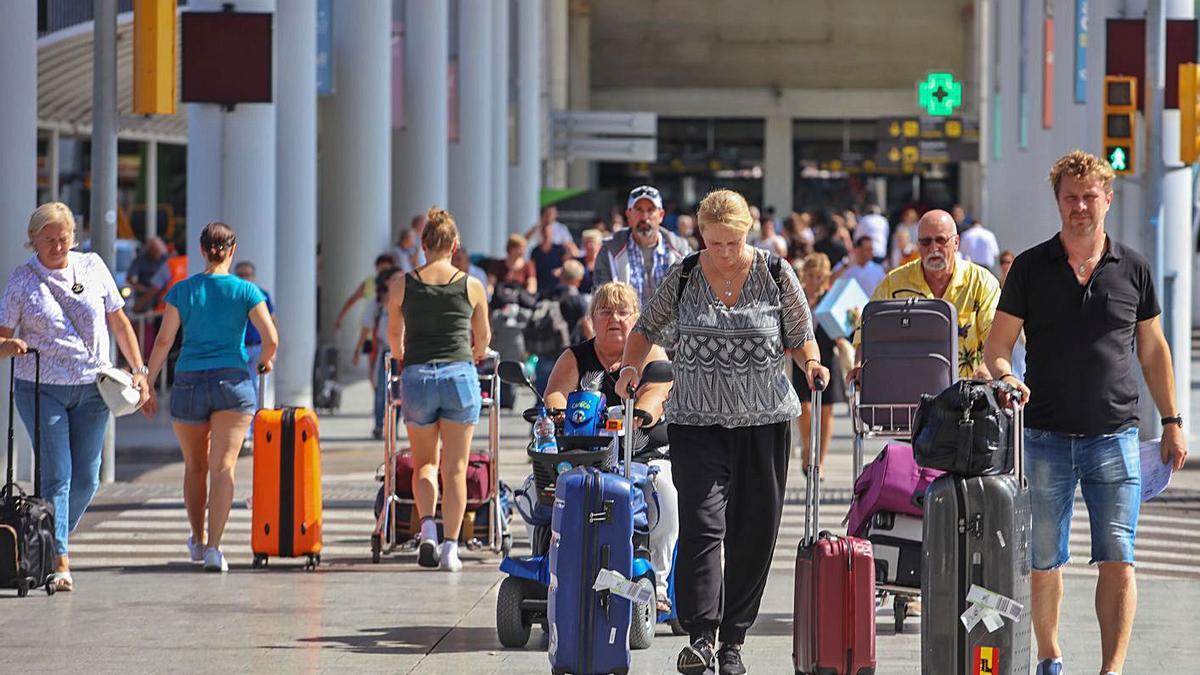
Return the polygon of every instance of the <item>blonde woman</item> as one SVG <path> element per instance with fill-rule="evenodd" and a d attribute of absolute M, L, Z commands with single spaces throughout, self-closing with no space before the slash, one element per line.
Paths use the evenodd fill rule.
<path fill-rule="evenodd" d="M 835 342 L 820 326 L 815 326 L 815 336 L 820 352 L 821 363 L 830 371 L 831 376 L 823 395 L 821 414 L 821 433 L 818 466 L 822 467 L 832 438 L 834 404 L 846 402 L 846 394 L 840 366 L 834 352 Z M 803 259 L 796 267 L 808 305 L 815 308 L 830 288 L 831 266 L 828 257 L 824 254 L 814 253 Z M 801 398 L 802 410 L 799 427 L 803 450 L 803 465 L 805 475 L 809 470 L 811 417 L 812 413 L 810 399 L 811 391 L 804 371 L 798 368 L 793 370 L 793 385 Z"/>
<path fill-rule="evenodd" d="M 466 504 L 466 473 L 470 442 L 481 410 L 481 395 L 475 363 L 483 359 L 490 340 L 486 290 L 481 282 L 455 267 L 450 260 L 461 243 L 455 222 L 448 212 L 433 206 L 421 239 L 426 263 L 409 274 L 394 276 L 389 284 L 387 311 L 389 322 L 388 338 L 393 358 L 401 364 L 402 409 L 413 456 L 412 489 L 421 526 L 417 564 L 455 572 L 462 569 L 457 546 Z M 439 546 L 435 520 L 440 470 L 443 492 L 441 501 L 445 541 Z"/>
<path fill-rule="evenodd" d="M 122 308 L 124 303 L 111 274 L 98 254 L 71 252 L 77 243 L 74 217 L 67 205 L 54 201 L 36 208 L 29 221 L 27 246 L 36 254 L 10 274 L 0 309 L 0 358 L 23 354 L 31 347 L 41 354 L 41 492 L 55 507 L 56 571 L 51 579 L 57 591 L 71 591 L 74 587 L 68 557 L 68 534 L 75 529 L 98 488 L 102 445 L 110 412 L 96 386 L 97 373 L 109 366 L 110 341 L 114 339 L 132 370 L 144 404 L 149 394 L 145 365 L 132 327 Z M 34 429 L 35 413 L 34 360 L 21 358 L 16 362 L 15 404 L 27 429 Z"/>
<path fill-rule="evenodd" d="M 729 190 L 716 190 L 703 199 L 696 215 L 707 249 L 671 267 L 630 334 L 624 351 L 617 392 L 635 385 L 652 344 L 674 349 L 674 385 L 666 409 L 674 478 L 679 500 L 680 536 L 676 569 L 676 608 L 692 642 L 678 655 L 677 668 L 682 673 L 704 673 L 718 660 L 721 675 L 746 673 L 740 652 L 747 632 L 755 620 L 766 584 L 779 526 L 790 454 L 790 427 L 802 406 L 782 366 L 790 354 L 810 381 L 830 381 L 814 338 L 808 305 L 792 267 L 745 243 L 753 219 L 744 196 Z M 737 528 L 737 544 L 724 542 L 727 531 Z M 715 652 L 718 629 L 722 648 Z"/>

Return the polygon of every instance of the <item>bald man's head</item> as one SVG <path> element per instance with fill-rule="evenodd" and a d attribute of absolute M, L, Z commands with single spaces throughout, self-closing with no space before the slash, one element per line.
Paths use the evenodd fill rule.
<path fill-rule="evenodd" d="M 918 225 L 918 244 L 923 266 L 927 271 L 940 272 L 949 269 L 959 246 L 956 223 L 951 214 L 943 210 L 936 209 L 926 212 L 920 219 Z"/>

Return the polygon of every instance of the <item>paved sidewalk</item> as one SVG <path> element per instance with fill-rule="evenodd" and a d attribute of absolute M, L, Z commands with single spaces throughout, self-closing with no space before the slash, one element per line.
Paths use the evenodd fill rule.
<path fill-rule="evenodd" d="M 399 553 L 371 565 L 369 543 L 375 470 L 382 458 L 382 444 L 369 440 L 368 388 L 361 382 L 347 389 L 343 414 L 322 417 L 326 533 L 322 567 L 315 573 L 304 573 L 297 564 L 276 560 L 268 571 L 251 571 L 248 542 L 251 457 L 242 457 L 226 549 L 234 568 L 229 575 L 202 574 L 186 562 L 186 527 L 179 487 L 183 473 L 176 443 L 164 421 L 154 425 L 128 417 L 121 421 L 123 483 L 105 486 L 72 542 L 78 592 L 48 598 L 38 593 L 22 600 L 0 591 L 7 661 L 24 671 L 81 670 L 92 672 L 227 671 L 477 673 L 546 672 L 545 640 L 537 627 L 526 650 L 502 650 L 495 635 L 495 601 L 500 580 L 497 556 L 487 551 L 466 552 L 464 573 L 454 575 L 418 569 L 412 553 Z M 1181 672 L 1179 664 L 1200 660 L 1200 647 L 1193 637 L 1200 585 L 1200 470 L 1181 472 L 1163 502 L 1148 504 L 1139 541 L 1140 607 L 1127 674 Z M 760 617 L 747 642 L 745 658 L 754 673 L 791 673 L 792 569 L 803 520 L 803 478 L 796 460 L 789 475 L 789 500 Z M 1068 570 L 1063 635 L 1070 672 L 1096 672 L 1100 645 L 1091 604 L 1095 572 L 1086 568 L 1086 518 L 1077 517 L 1071 543 L 1076 562 Z M 838 531 L 849 493 L 849 423 L 841 409 L 827 472 L 823 528 Z M 919 673 L 919 626 L 910 620 L 908 633 L 894 634 L 890 607 L 881 608 L 878 620 L 878 673 Z M 501 426 L 501 477 L 511 484 L 518 484 L 529 470 L 522 448 L 529 429 L 517 416 L 506 415 Z M 634 653 L 632 673 L 671 673 L 674 656 L 684 641 L 661 628 L 651 649 Z M 525 547 L 523 526 L 514 526 L 518 549 Z"/>

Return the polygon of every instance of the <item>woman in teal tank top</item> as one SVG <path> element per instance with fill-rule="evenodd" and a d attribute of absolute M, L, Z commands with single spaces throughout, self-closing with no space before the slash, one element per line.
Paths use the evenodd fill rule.
<path fill-rule="evenodd" d="M 459 234 L 452 216 L 435 206 L 428 211 L 428 222 L 421 239 L 427 263 L 405 276 L 393 276 L 388 293 L 388 338 L 392 355 L 401 365 L 402 410 L 412 451 L 414 469 L 412 489 L 421 526 L 418 564 L 453 571 L 461 570 L 457 542 L 466 505 L 466 474 L 470 443 L 481 409 L 479 378 L 474 364 L 483 359 L 491 336 L 488 319 L 486 291 L 482 283 L 454 267 L 450 261 L 459 244 Z M 439 467 L 443 492 L 441 503 L 446 541 L 439 546 L 433 518 L 437 501 Z"/>

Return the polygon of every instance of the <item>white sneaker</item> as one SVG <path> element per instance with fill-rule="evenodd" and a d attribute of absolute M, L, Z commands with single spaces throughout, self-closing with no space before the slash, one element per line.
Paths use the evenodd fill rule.
<path fill-rule="evenodd" d="M 462 563 L 458 555 L 457 545 L 452 546 L 452 542 L 444 542 L 441 547 L 439 564 L 439 568 L 446 571 L 455 572 L 461 571 L 462 567 Z"/>
<path fill-rule="evenodd" d="M 193 538 L 190 534 L 187 543 L 191 561 L 194 563 L 199 563 L 204 561 L 205 555 L 205 546 L 202 544 L 195 544 Z"/>
<path fill-rule="evenodd" d="M 228 572 L 228 565 L 221 551 L 215 548 L 207 548 L 204 554 L 204 563 L 203 567 L 205 571 L 212 572 Z"/>

